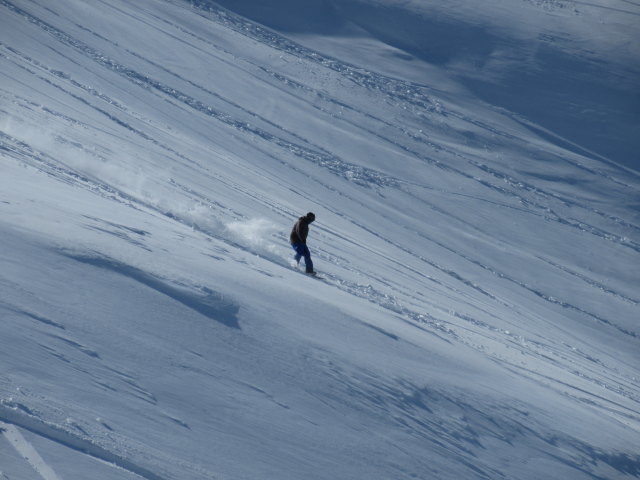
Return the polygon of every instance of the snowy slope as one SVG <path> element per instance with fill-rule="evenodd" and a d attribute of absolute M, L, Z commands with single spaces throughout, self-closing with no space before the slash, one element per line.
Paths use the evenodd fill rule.
<path fill-rule="evenodd" d="M 348 61 L 412 79 L 446 88 L 454 78 L 481 98 L 494 105 L 509 109 L 511 117 L 526 119 L 573 143 L 638 170 L 638 132 L 640 128 L 640 4 L 628 0 L 586 1 L 560 0 L 494 0 L 480 4 L 475 0 L 460 0 L 441 2 L 418 0 L 308 0 L 303 3 L 292 0 L 273 0 L 266 2 L 251 0 L 220 0 L 225 6 L 281 31 L 310 47 L 318 49 Z M 445 69 L 449 81 L 439 75 Z"/>
<path fill-rule="evenodd" d="M 493 2 L 481 12 L 460 1 L 445 9 L 420 2 L 309 2 L 307 12 L 284 0 L 263 8 L 247 0 L 224 9 L 211 2 L 170 0 L 54 2 L 0 0 L 0 334 L 0 479 L 168 479 L 637 478 L 640 474 L 638 215 L 640 176 L 635 168 L 637 116 L 631 102 L 619 103 L 637 77 L 637 6 L 631 2 Z M 510 69 L 528 64 L 546 18 L 553 35 L 566 34 L 553 48 L 569 56 L 588 51 L 574 64 L 511 83 Z M 293 268 L 287 234 L 296 217 L 314 210 L 309 244 L 321 278 L 308 278 Z M 550 105 L 540 103 L 540 80 L 555 73 L 585 82 Z M 437 43 L 424 47 L 419 31 L 435 41 L 452 25 L 472 36 L 454 52 Z M 598 121 L 583 121 L 586 137 L 559 125 L 569 119 L 583 120 L 585 108 L 600 108 Z M 592 39 L 584 40 L 605 5 L 610 22 Z M 590 106 L 582 102 L 597 82 L 609 92 Z M 432 23 L 396 28 L 408 16 Z M 594 142 L 601 120 L 613 130 Z M 594 74 L 593 64 L 612 73 L 616 81 Z"/>

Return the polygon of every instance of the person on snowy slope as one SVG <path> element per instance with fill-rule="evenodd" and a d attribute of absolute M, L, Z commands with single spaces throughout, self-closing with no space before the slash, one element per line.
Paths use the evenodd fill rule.
<path fill-rule="evenodd" d="M 290 236 L 290 243 L 295 252 L 296 252 L 294 258 L 298 265 L 302 257 L 305 261 L 305 271 L 309 274 L 315 274 L 309 250 L 306 244 L 306 240 L 309 232 L 309 224 L 315 220 L 315 214 L 311 212 L 299 218 L 293 227 Z"/>

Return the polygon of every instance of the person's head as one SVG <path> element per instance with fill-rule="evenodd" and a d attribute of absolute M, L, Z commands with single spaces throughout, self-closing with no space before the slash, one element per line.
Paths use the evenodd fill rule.
<path fill-rule="evenodd" d="M 312 223 L 315 219 L 315 214 L 311 212 L 308 212 L 305 217 L 308 223 Z"/>

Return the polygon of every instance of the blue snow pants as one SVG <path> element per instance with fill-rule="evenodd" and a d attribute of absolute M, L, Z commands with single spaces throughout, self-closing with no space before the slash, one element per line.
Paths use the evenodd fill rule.
<path fill-rule="evenodd" d="M 295 261 L 299 264 L 301 258 L 304 258 L 305 262 L 305 269 L 307 273 L 313 272 L 313 264 L 311 259 L 310 252 L 306 244 L 300 243 L 295 243 L 291 245 L 295 252 L 296 252 L 294 257 Z"/>

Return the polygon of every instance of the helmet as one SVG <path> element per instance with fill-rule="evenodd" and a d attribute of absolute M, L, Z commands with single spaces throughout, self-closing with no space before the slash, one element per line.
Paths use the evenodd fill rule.
<path fill-rule="evenodd" d="M 309 223 L 312 223 L 315 219 L 315 214 L 311 212 L 310 212 L 308 213 L 307 213 L 305 218 L 306 218 Z"/>

